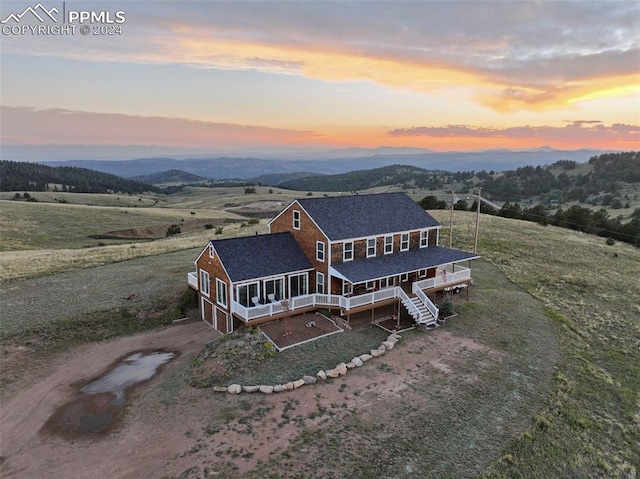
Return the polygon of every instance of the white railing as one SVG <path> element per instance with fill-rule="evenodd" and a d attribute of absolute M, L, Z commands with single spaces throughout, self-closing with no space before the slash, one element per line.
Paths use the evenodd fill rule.
<path fill-rule="evenodd" d="M 413 290 L 415 293 L 416 288 L 420 290 L 430 289 L 455 283 L 466 280 L 471 278 L 471 270 L 467 268 L 460 268 L 454 272 L 438 269 L 435 277 L 415 282 L 413 286 Z"/>
<path fill-rule="evenodd" d="M 188 275 L 188 286 L 192 287 L 192 288 L 197 290 L 198 288 L 197 272 L 189 272 Z"/>
<path fill-rule="evenodd" d="M 410 297 L 404 292 L 401 287 L 397 287 L 396 292 L 398 296 L 402 301 L 405 306 L 411 315 L 417 320 L 422 316 L 419 310 L 416 305 L 412 302 Z"/>
<path fill-rule="evenodd" d="M 395 289 L 402 289 L 393 287 L 374 292 L 352 297 L 346 297 L 338 295 L 320 294 L 312 294 L 294 297 L 289 300 L 288 308 L 292 311 L 309 307 L 339 307 L 347 311 L 357 307 L 382 301 L 398 297 Z M 244 306 L 238 302 L 232 301 L 231 310 L 247 321 L 263 317 L 272 316 L 284 312 L 285 309 L 279 301 L 250 307 Z"/>
<path fill-rule="evenodd" d="M 439 314 L 439 310 L 436 305 L 432 302 L 422 290 L 415 288 L 415 284 L 413 290 L 416 295 L 430 312 L 433 316 L 434 319 L 437 319 Z"/>

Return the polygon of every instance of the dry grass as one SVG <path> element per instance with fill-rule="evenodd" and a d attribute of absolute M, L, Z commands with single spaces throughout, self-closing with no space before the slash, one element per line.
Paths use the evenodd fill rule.
<path fill-rule="evenodd" d="M 548 316 L 556 328 L 562 356 L 556 375 L 556 389 L 528 431 L 506 449 L 503 458 L 496 462 L 486 475 L 492 478 L 523 477 L 609 477 L 632 478 L 640 468 L 640 330 L 640 284 L 638 280 L 640 250 L 623 243 L 607 246 L 604 239 L 568 230 L 482 215 L 479 253 L 496 265 L 511 279 L 546 305 Z M 454 247 L 467 248 L 472 244 L 474 214 L 455 212 Z M 432 212 L 442 222 L 448 225 L 448 212 Z M 448 240 L 448 230 L 443 230 L 441 240 L 444 245 Z"/>
<path fill-rule="evenodd" d="M 226 219 L 243 220 L 242 216 L 226 211 L 209 209 L 194 211 L 195 215 L 190 215 L 191 211 L 178 208 L 144 207 L 119 207 L 79 204 L 67 204 L 36 202 L 2 201 L 0 205 L 0 226 L 2 233 L 0 237 L 0 251 L 44 249 L 69 249 L 96 246 L 105 240 L 90 239 L 89 235 L 103 234 L 109 231 L 148 226 L 163 225 L 196 219 Z M 92 201 L 96 202 L 109 200 L 111 195 L 97 195 L 105 198 Z"/>
<path fill-rule="evenodd" d="M 48 249 L 4 252 L 0 252 L 0 280 L 3 281 L 34 277 L 108 264 L 145 256 L 158 255 L 191 248 L 204 247 L 207 241 L 214 238 L 224 238 L 252 234 L 256 231 L 260 233 L 266 233 L 267 229 L 265 220 L 261 223 L 244 228 L 239 224 L 225 226 L 222 234 L 214 236 L 213 230 L 206 230 L 197 233 L 185 234 L 149 242 L 118 244 L 82 249 Z"/>

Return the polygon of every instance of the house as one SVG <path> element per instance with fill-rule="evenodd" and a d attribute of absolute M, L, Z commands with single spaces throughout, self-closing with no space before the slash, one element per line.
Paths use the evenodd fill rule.
<path fill-rule="evenodd" d="M 202 319 L 223 333 L 232 332 L 240 323 L 256 325 L 293 313 L 300 313 L 321 308 L 331 309 L 348 319 L 352 314 L 399 302 L 420 325 L 436 324 L 438 309 L 429 297 L 437 291 L 467 285 L 472 281 L 470 268 L 460 265 L 479 257 L 475 254 L 438 246 L 440 224 L 403 192 L 378 194 L 298 199 L 294 201 L 269 222 L 269 234 L 209 241 L 195 260 L 196 271 L 188 274 L 188 284 L 198 291 Z"/>

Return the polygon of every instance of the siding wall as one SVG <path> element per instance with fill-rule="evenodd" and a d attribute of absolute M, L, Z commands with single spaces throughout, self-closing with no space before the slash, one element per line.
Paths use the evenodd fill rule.
<path fill-rule="evenodd" d="M 329 248 L 329 241 L 313 222 L 299 204 L 293 203 L 287 208 L 270 224 L 270 233 L 290 232 L 305 254 L 316 271 L 321 272 L 325 274 L 325 283 L 328 281 L 328 264 L 332 253 Z M 316 241 L 322 241 L 325 245 L 325 262 L 320 262 L 316 260 Z M 309 274 L 309 292 L 316 292 L 316 275 L 314 271 Z M 300 229 L 297 230 L 293 228 L 293 210 L 300 211 Z M 325 285 L 325 291 L 328 291 L 328 284 Z"/>

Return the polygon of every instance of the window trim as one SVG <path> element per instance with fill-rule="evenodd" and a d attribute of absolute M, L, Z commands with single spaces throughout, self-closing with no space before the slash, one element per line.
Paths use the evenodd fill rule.
<path fill-rule="evenodd" d="M 219 278 L 216 278 L 216 303 L 226 309 L 228 304 L 227 301 L 227 295 L 228 287 L 227 283 L 223 281 Z M 222 286 L 224 294 L 220 295 L 220 287 Z M 222 295 L 223 301 L 220 300 Z"/>
<path fill-rule="evenodd" d="M 326 252 L 325 243 L 321 241 L 317 241 L 316 244 L 316 260 L 319 262 L 325 262 L 325 254 Z"/>
<path fill-rule="evenodd" d="M 353 286 L 352 284 L 347 282 L 348 281 L 343 281 L 343 291 L 342 289 L 343 296 L 347 296 L 353 293 Z"/>
<path fill-rule="evenodd" d="M 301 214 L 299 210 L 293 210 L 293 229 L 298 230 L 302 229 L 301 228 Z"/>
<path fill-rule="evenodd" d="M 352 261 L 354 258 L 354 243 L 355 242 L 352 241 L 348 242 L 344 242 L 343 245 L 343 262 Z M 347 245 L 350 245 L 350 249 L 348 251 L 347 249 Z M 347 253 L 350 253 L 350 257 L 348 259 L 347 257 Z"/>
<path fill-rule="evenodd" d="M 429 241 L 429 230 L 421 230 L 420 233 L 420 248 L 423 248 L 428 247 Z"/>
<path fill-rule="evenodd" d="M 393 235 L 388 235 L 384 237 L 384 254 L 393 254 L 393 247 L 394 239 Z M 387 246 L 391 246 L 390 251 L 387 250 Z M 390 243 L 387 242 L 388 239 L 392 239 Z"/>
<path fill-rule="evenodd" d="M 325 289 L 324 285 L 325 277 L 324 273 L 317 271 L 316 274 L 316 293 L 319 294 L 325 294 Z"/>
<path fill-rule="evenodd" d="M 369 238 L 367 239 L 366 248 L 366 257 L 368 258 L 375 257 L 377 252 L 377 239 L 375 238 Z M 373 252 L 371 255 L 370 252 L 371 247 L 368 243 L 372 241 L 373 243 Z"/>
<path fill-rule="evenodd" d="M 209 272 L 203 269 L 200 269 L 200 273 L 199 280 L 200 291 L 203 296 L 210 297 L 210 277 Z"/>
<path fill-rule="evenodd" d="M 208 252 L 209 258 L 213 259 L 215 255 L 214 254 L 214 250 L 213 245 L 209 244 L 208 248 Z"/>
<path fill-rule="evenodd" d="M 427 274 L 427 270 L 426 268 L 424 269 L 420 269 L 418 272 L 418 278 L 426 278 Z"/>
<path fill-rule="evenodd" d="M 400 276 L 400 283 L 407 282 L 409 277 L 408 273 L 402 273 Z"/>
<path fill-rule="evenodd" d="M 409 250 L 410 242 L 410 234 L 408 233 L 402 233 L 400 237 L 400 251 L 407 251 Z"/>

